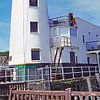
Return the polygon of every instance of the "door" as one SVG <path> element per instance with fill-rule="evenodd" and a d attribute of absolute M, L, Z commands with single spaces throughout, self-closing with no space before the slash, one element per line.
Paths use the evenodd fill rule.
<path fill-rule="evenodd" d="M 75 52 L 70 52 L 70 62 L 71 64 L 75 64 Z"/>

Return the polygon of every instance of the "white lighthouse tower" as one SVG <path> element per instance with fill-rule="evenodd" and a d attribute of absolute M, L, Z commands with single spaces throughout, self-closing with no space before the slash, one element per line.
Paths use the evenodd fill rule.
<path fill-rule="evenodd" d="M 49 38 L 50 36 L 49 31 L 48 16 L 47 5 L 47 1 L 45 0 L 12 0 L 12 7 L 11 24 L 10 42 L 10 52 L 9 57 L 10 59 L 9 64 L 10 66 L 14 66 L 15 68 L 13 72 L 14 77 L 13 80 L 19 79 L 21 81 L 25 81 L 30 79 L 27 77 L 29 74 L 34 72 L 34 68 L 41 64 L 50 63 L 50 51 Z M 20 78 L 17 78 L 17 76 L 20 76 Z M 32 72 L 29 72 L 30 71 Z M 17 74 L 19 75 L 16 75 Z"/>
<path fill-rule="evenodd" d="M 12 0 L 12 8 L 11 25 L 10 42 L 10 58 L 9 65 L 13 65 L 20 66 L 28 64 L 45 63 L 50 63 L 50 53 L 49 36 L 50 38 L 49 33 L 48 16 L 47 5 L 47 1 L 45 0 Z"/>

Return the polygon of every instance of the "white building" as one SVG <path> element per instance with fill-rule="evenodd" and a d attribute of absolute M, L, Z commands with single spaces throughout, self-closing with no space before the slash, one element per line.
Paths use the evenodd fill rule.
<path fill-rule="evenodd" d="M 20 77 L 24 77 L 20 80 L 36 80 L 41 79 L 43 80 L 48 78 L 43 74 L 45 73 L 46 75 L 49 74 L 51 81 L 59 69 L 59 74 L 61 75 L 61 79 L 70 78 L 89 76 L 92 76 L 99 72 L 97 67 L 100 65 L 99 62 L 99 56 L 100 44 L 99 39 L 100 31 L 100 27 L 92 24 L 86 21 L 79 18 L 75 18 L 71 12 L 68 16 L 60 17 L 48 20 L 47 4 L 46 0 L 13 0 L 12 7 L 11 27 L 10 42 L 10 58 L 9 65 L 12 66 L 16 66 L 16 68 Z M 36 66 L 39 69 L 35 71 Z M 54 72 L 52 68 L 56 68 Z M 15 77 L 16 75 L 16 70 L 14 73 Z M 25 77 L 28 73 L 29 77 Z M 50 69 L 47 72 L 46 69 Z M 47 65 L 49 67 L 44 67 Z M 71 70 L 68 72 L 69 68 Z M 85 65 L 85 70 L 84 68 Z"/>
<path fill-rule="evenodd" d="M 57 47 L 58 47 L 60 52 L 60 48 L 59 47 L 64 47 L 62 51 L 62 54 L 60 62 L 63 63 L 74 63 L 95 64 L 99 63 L 97 59 L 98 59 L 100 46 L 100 27 L 90 23 L 84 20 L 79 18 L 75 18 L 76 24 L 75 22 L 76 26 L 70 26 L 69 23 L 69 18 L 66 16 L 62 17 L 61 17 L 50 19 L 51 36 L 51 41 L 50 43 L 51 47 L 52 55 L 51 55 L 54 62 L 54 52 L 57 52 Z"/>

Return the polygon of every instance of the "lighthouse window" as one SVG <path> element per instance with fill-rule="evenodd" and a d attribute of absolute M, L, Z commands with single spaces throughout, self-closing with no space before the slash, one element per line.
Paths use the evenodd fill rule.
<path fill-rule="evenodd" d="M 38 0 L 31 0 L 29 1 L 30 5 L 30 6 L 34 6 L 37 7 L 38 5 Z"/>
<path fill-rule="evenodd" d="M 31 52 L 31 59 L 34 60 L 40 60 L 40 49 L 32 49 Z"/>
<path fill-rule="evenodd" d="M 30 31 L 33 32 L 38 32 L 38 22 L 30 22 Z"/>

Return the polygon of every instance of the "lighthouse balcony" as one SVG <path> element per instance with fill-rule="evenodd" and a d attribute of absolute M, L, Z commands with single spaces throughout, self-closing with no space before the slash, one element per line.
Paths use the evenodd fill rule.
<path fill-rule="evenodd" d="M 71 45 L 71 43 L 70 38 L 63 36 L 59 36 L 51 38 L 50 39 L 50 47 L 66 47 L 64 46 L 70 47 Z"/>

